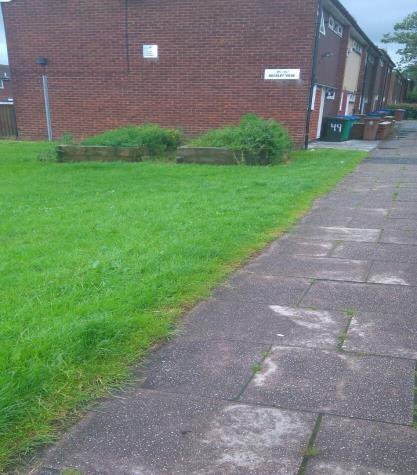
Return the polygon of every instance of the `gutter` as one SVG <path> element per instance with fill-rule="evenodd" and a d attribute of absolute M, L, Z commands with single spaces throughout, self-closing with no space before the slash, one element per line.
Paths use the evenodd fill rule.
<path fill-rule="evenodd" d="M 308 100 L 307 108 L 306 123 L 305 131 L 304 148 L 308 149 L 310 129 L 310 125 L 312 113 L 312 102 L 315 84 L 316 80 L 318 53 L 318 48 L 320 31 L 320 27 L 321 19 L 323 12 L 322 0 L 318 0 L 317 7 L 316 29 L 315 34 L 314 47 L 311 76 L 310 89 Z"/>

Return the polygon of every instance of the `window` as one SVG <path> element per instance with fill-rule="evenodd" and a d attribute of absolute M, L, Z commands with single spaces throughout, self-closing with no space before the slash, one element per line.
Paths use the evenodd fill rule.
<path fill-rule="evenodd" d="M 326 35 L 326 31 L 325 22 L 324 13 L 322 12 L 321 20 L 320 25 L 320 33 L 324 35 Z"/>
<path fill-rule="evenodd" d="M 343 26 L 339 23 L 332 17 L 330 16 L 329 18 L 328 25 L 331 30 L 336 34 L 341 37 L 343 37 Z"/>
<path fill-rule="evenodd" d="M 373 56 L 369 55 L 368 54 L 367 61 L 368 63 L 373 65 L 374 63 L 375 65 L 375 58 Z"/>
<path fill-rule="evenodd" d="M 0 81 L 0 89 L 4 89 L 4 82 L 1 78 Z"/>
<path fill-rule="evenodd" d="M 379 63 L 381 68 L 385 67 L 384 66 L 384 63 L 382 59 L 380 59 Z"/>
<path fill-rule="evenodd" d="M 354 51 L 359 54 L 363 54 L 362 53 L 363 50 L 361 45 L 355 40 L 353 40 L 352 48 L 353 50 Z"/>

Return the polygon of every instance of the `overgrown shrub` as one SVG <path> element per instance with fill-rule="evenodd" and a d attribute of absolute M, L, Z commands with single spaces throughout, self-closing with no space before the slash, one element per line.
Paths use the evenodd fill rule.
<path fill-rule="evenodd" d="M 292 142 L 286 129 L 276 121 L 271 119 L 269 120 L 262 119 L 254 114 L 250 113 L 245 115 L 240 121 L 237 126 L 232 126 L 211 130 L 190 142 L 190 145 L 200 147 L 221 147 L 226 148 L 235 152 L 236 160 L 242 163 L 253 164 L 260 164 L 279 163 L 285 159 L 292 146 Z"/>
<path fill-rule="evenodd" d="M 108 146 L 119 147 L 133 147 L 142 148 L 144 156 L 154 157 L 162 155 L 167 152 L 174 151 L 179 146 L 181 139 L 181 135 L 178 130 L 165 128 L 155 124 L 145 124 L 141 126 L 136 126 L 132 125 L 108 131 L 88 138 L 83 141 L 82 145 Z"/>
<path fill-rule="evenodd" d="M 417 91 L 412 91 L 414 92 L 410 92 L 407 94 L 406 101 L 407 103 L 411 103 L 413 104 L 417 103 Z"/>
<path fill-rule="evenodd" d="M 405 109 L 406 111 L 406 119 L 410 119 L 409 120 L 413 119 L 417 119 L 417 103 L 415 104 L 409 104 L 403 103 L 405 104 L 396 104 L 387 106 L 387 108 L 395 110 L 396 109 Z"/>

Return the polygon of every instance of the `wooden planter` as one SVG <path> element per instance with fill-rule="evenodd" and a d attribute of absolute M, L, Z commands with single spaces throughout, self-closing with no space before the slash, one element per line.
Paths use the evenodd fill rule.
<path fill-rule="evenodd" d="M 189 147 L 186 146 L 178 148 L 176 162 L 181 163 L 210 164 L 213 165 L 236 165 L 240 164 L 239 158 L 234 152 L 226 148 L 206 147 Z M 249 154 L 244 154 L 243 159 L 245 165 L 268 165 L 269 161 L 266 157 L 258 159 Z"/>
<path fill-rule="evenodd" d="M 177 151 L 177 157 L 176 159 L 177 163 L 194 163 L 201 164 L 224 165 L 237 165 L 238 163 L 233 152 L 233 151 L 224 148 L 204 147 L 180 147 Z"/>
<path fill-rule="evenodd" d="M 137 148 L 110 147 L 102 146 L 91 146 L 69 145 L 59 145 L 57 148 L 58 162 L 73 162 L 96 161 L 110 162 L 113 161 L 136 162 L 142 161 L 142 153 L 141 149 Z"/>

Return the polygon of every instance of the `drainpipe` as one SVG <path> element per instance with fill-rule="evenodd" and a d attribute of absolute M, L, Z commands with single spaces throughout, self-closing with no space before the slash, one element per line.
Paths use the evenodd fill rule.
<path fill-rule="evenodd" d="M 305 135 L 304 148 L 308 149 L 310 129 L 310 125 L 312 113 L 312 103 L 314 88 L 316 81 L 317 64 L 318 54 L 318 49 L 320 30 L 320 25 L 323 12 L 322 0 L 319 0 L 317 6 L 317 13 L 316 26 L 314 46 L 313 59 L 312 63 L 311 80 L 310 89 L 307 108 L 307 114 L 305 131 Z"/>
<path fill-rule="evenodd" d="M 45 73 L 43 76 L 42 74 L 42 80 L 44 99 L 45 114 L 46 118 L 47 127 L 48 141 L 52 141 L 53 139 L 51 116 L 49 98 L 48 77 Z"/>
<path fill-rule="evenodd" d="M 36 61 L 37 64 L 42 67 L 42 85 L 43 91 L 44 107 L 47 130 L 48 141 L 52 141 L 53 139 L 52 123 L 49 96 L 49 92 L 48 77 L 46 73 L 46 67 L 48 63 L 47 58 L 39 57 Z"/>

